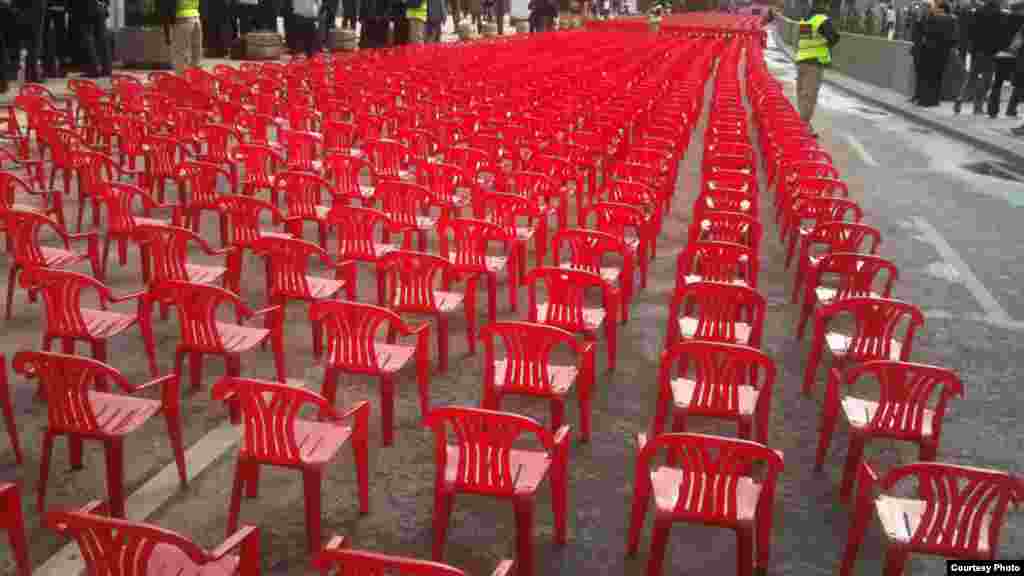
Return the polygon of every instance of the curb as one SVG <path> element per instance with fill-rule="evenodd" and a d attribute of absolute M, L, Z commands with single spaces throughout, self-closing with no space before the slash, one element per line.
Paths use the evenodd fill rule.
<path fill-rule="evenodd" d="M 842 82 L 830 79 L 825 75 L 823 82 L 848 94 L 856 97 L 888 111 L 910 119 L 935 131 L 968 144 L 985 152 L 1019 164 L 1024 164 L 1024 140 L 1015 149 L 997 144 L 976 135 L 956 129 L 928 115 L 918 114 L 906 107 L 894 105 L 881 99 L 876 98 L 865 92 L 854 89 Z M 772 30 L 776 45 L 789 60 L 793 62 L 793 57 L 789 47 L 785 45 L 777 31 Z M 836 75 L 843 76 L 840 72 L 832 72 Z"/>

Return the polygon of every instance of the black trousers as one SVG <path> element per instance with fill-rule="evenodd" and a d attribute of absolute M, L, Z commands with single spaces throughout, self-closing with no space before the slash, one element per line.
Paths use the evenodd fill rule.
<path fill-rule="evenodd" d="M 920 72 L 918 78 L 919 86 L 917 92 L 919 98 L 918 103 L 923 106 L 937 106 L 941 101 L 942 79 L 949 60 L 950 49 L 931 48 L 922 50 L 919 66 Z"/>
<path fill-rule="evenodd" d="M 1016 64 L 1015 60 L 1000 58 L 995 60 L 996 71 L 989 96 L 987 108 L 988 115 L 994 117 L 998 115 L 1000 106 L 1002 87 L 1004 82 L 1017 80 L 1014 76 L 1018 76 Z M 1015 111 L 1016 107 L 1022 96 L 1021 90 L 1024 90 L 1021 86 L 1021 82 L 1015 82 L 1014 92 L 1011 95 L 1008 111 Z"/>
<path fill-rule="evenodd" d="M 40 78 L 38 67 L 42 56 L 43 40 L 43 31 L 46 14 L 46 0 L 25 0 L 19 3 L 20 11 L 18 22 L 20 35 L 19 42 L 19 50 L 13 51 L 13 55 L 17 56 L 21 47 L 27 51 L 25 80 L 29 82 L 38 82 Z"/>
<path fill-rule="evenodd" d="M 218 58 L 225 56 L 229 52 L 234 36 L 234 27 L 227 0 L 206 0 L 206 11 L 204 24 L 204 43 L 209 57 Z"/>
<path fill-rule="evenodd" d="M 338 14 L 339 4 L 340 0 L 323 0 L 320 12 L 320 26 L 321 34 L 325 36 L 328 32 L 336 28 L 336 19 Z"/>
<path fill-rule="evenodd" d="M 13 58 L 14 54 L 16 53 L 18 44 L 16 39 L 17 29 L 14 12 L 10 5 L 4 4 L 0 4 L 0 80 L 5 81 L 12 79 L 15 75 L 15 71 L 14 67 L 16 63 Z"/>
<path fill-rule="evenodd" d="M 105 13 L 99 10 L 91 10 L 84 14 L 79 23 L 79 32 L 86 58 L 84 65 L 84 73 L 91 75 L 109 76 L 111 72 L 111 58 L 109 47 Z"/>
<path fill-rule="evenodd" d="M 67 51 L 66 46 L 68 42 L 67 17 L 65 6 L 50 6 L 47 12 L 44 37 L 45 44 L 44 68 L 48 77 L 56 77 L 61 74 L 61 68 Z"/>
<path fill-rule="evenodd" d="M 343 25 L 347 28 L 355 28 L 356 23 L 359 19 L 358 8 L 358 2 L 355 0 L 342 0 L 343 18 Z"/>
<path fill-rule="evenodd" d="M 303 51 L 309 58 L 315 54 L 320 51 L 320 36 L 317 29 L 317 19 L 293 15 L 292 33 L 295 38 L 295 49 Z"/>
<path fill-rule="evenodd" d="M 259 29 L 264 26 L 260 11 L 260 5 L 235 4 L 233 18 L 237 20 L 239 33 L 240 35 L 244 35 Z"/>
<path fill-rule="evenodd" d="M 389 20 L 385 19 L 367 19 L 362 22 L 360 41 L 360 48 L 379 48 L 386 47 L 389 24 Z"/>

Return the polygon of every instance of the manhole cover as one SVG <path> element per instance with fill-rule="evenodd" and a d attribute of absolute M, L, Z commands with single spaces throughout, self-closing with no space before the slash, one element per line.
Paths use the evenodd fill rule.
<path fill-rule="evenodd" d="M 874 116 L 888 116 L 890 115 L 886 112 L 871 108 L 860 106 L 858 106 L 853 109 L 862 113 Z"/>
<path fill-rule="evenodd" d="M 988 161 L 966 164 L 961 167 L 973 173 L 993 177 L 1012 182 L 1024 182 L 1024 170 L 1016 167 L 1005 162 L 993 161 Z"/>

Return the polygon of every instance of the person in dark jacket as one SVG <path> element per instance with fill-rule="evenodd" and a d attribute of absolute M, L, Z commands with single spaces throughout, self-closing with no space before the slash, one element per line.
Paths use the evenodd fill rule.
<path fill-rule="evenodd" d="M 919 77 L 920 86 L 918 92 L 919 99 L 917 105 L 924 107 L 938 106 L 941 99 L 942 79 L 949 62 L 951 50 L 955 46 L 956 38 L 955 20 L 948 12 L 948 6 L 944 0 L 938 0 L 924 24 L 919 63 L 921 70 Z"/>
<path fill-rule="evenodd" d="M 14 50 L 13 55 L 18 56 L 21 47 L 26 49 L 25 76 L 25 82 L 40 82 L 44 79 L 40 72 L 40 68 L 43 44 L 43 31 L 47 7 L 47 0 L 16 0 L 15 5 L 18 12 L 18 24 L 20 35 L 20 43 L 19 50 Z"/>
<path fill-rule="evenodd" d="M 380 48 L 386 46 L 391 12 L 391 0 L 360 0 L 359 15 L 362 24 L 360 34 L 360 48 Z"/>
<path fill-rule="evenodd" d="M 340 0 L 323 0 L 320 9 L 320 21 L 318 27 L 320 33 L 321 45 L 324 49 L 331 50 L 330 40 L 330 36 L 337 26 L 336 21 Z"/>
<path fill-rule="evenodd" d="M 342 0 L 343 22 L 343 27 L 347 29 L 354 30 L 359 19 L 359 3 L 355 0 Z"/>
<path fill-rule="evenodd" d="M 1006 41 L 1006 35 L 1003 36 L 1002 49 L 995 55 L 995 76 L 988 100 L 987 113 L 992 118 L 997 117 L 999 112 L 1003 82 L 1016 80 L 1017 72 L 1020 67 L 1020 53 L 1024 51 L 1020 46 L 1024 40 L 1016 30 L 1009 29 L 1011 23 L 1007 22 L 1005 27 L 1010 35 L 1010 39 Z M 1021 96 L 1021 89 L 1015 88 L 1011 95 L 1010 102 L 1006 111 L 1007 116 L 1016 116 L 1016 109 Z"/>
<path fill-rule="evenodd" d="M 997 41 L 1002 21 L 1002 16 L 998 0 L 989 0 L 975 11 L 969 27 L 968 46 L 971 56 L 971 65 L 954 106 L 954 112 L 959 114 L 961 110 L 961 102 L 969 98 L 973 101 L 973 113 L 979 116 L 982 112 L 982 105 L 992 81 L 994 66 L 993 57 L 999 49 Z"/>
<path fill-rule="evenodd" d="M 556 0 L 533 0 L 530 4 L 530 19 L 533 23 L 533 31 L 539 33 L 553 30 L 554 19 L 558 14 L 558 5 Z"/>
<path fill-rule="evenodd" d="M 86 58 L 83 68 L 84 76 L 88 78 L 97 78 L 111 75 L 111 56 L 109 50 L 108 36 L 106 22 L 108 15 L 108 7 L 105 1 L 95 0 L 79 0 L 73 3 L 80 6 L 77 21 L 79 25 L 79 32 Z"/>
<path fill-rule="evenodd" d="M 48 5 L 44 31 L 44 71 L 47 77 L 52 78 L 63 77 L 63 60 L 66 52 L 65 48 L 68 38 L 66 0 L 49 0 Z"/>

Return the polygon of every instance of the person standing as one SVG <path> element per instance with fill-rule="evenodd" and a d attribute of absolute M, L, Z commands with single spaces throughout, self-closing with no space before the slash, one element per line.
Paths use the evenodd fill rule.
<path fill-rule="evenodd" d="M 336 29 L 336 21 L 339 4 L 339 0 L 323 0 L 320 9 L 320 20 L 318 24 L 320 36 L 320 43 L 323 49 L 330 50 L 333 48 L 330 38 L 332 31 Z"/>
<path fill-rule="evenodd" d="M 388 30 L 391 7 L 390 0 L 360 0 L 359 14 L 362 24 L 360 32 L 360 48 L 381 48 L 387 45 Z"/>
<path fill-rule="evenodd" d="M 25 82 L 36 83 L 45 80 L 40 72 L 40 68 L 43 45 L 43 31 L 47 7 L 47 0 L 17 0 L 15 5 L 18 12 L 18 23 L 19 29 L 16 33 L 21 33 L 19 49 L 14 50 L 13 54 L 16 64 L 20 54 L 20 48 L 24 46 L 26 50 L 25 73 Z"/>
<path fill-rule="evenodd" d="M 354 30 L 356 27 L 356 23 L 359 19 L 359 15 L 358 11 L 359 7 L 359 3 L 355 0 L 343 0 L 342 4 L 343 14 L 343 27 L 347 29 Z"/>
<path fill-rule="evenodd" d="M 978 115 L 982 114 L 982 104 L 992 82 L 994 67 L 994 55 L 999 50 L 998 41 L 1002 17 L 998 0 L 988 0 L 985 4 L 976 10 L 969 28 L 968 39 L 968 48 L 970 52 L 971 61 L 969 70 L 954 106 L 954 112 L 959 115 L 963 101 L 969 98 L 973 101 L 973 114 Z"/>
<path fill-rule="evenodd" d="M 318 22 L 320 18 L 320 0 L 292 0 L 293 14 L 293 32 L 295 36 L 295 49 L 303 51 L 309 59 L 319 52 L 320 41 L 320 36 L 317 29 Z"/>
<path fill-rule="evenodd" d="M 798 106 L 801 119 L 808 124 L 808 128 L 814 133 L 810 126 L 815 109 L 824 69 L 831 64 L 831 50 L 838 42 L 840 38 L 827 14 L 828 6 L 824 0 L 816 0 L 814 6 L 804 19 L 799 22 L 799 38 L 796 62 L 797 68 L 797 92 Z"/>
<path fill-rule="evenodd" d="M 234 9 L 234 17 L 238 22 L 239 35 L 242 37 L 259 29 L 261 24 L 260 11 L 260 4 L 259 0 L 237 0 Z"/>
<path fill-rule="evenodd" d="M 109 50 L 106 21 L 109 14 L 106 0 L 79 0 L 82 6 L 79 19 L 80 37 L 86 57 L 84 69 L 84 76 L 88 78 L 97 78 L 111 75 L 111 56 Z"/>
<path fill-rule="evenodd" d="M 199 0 L 178 0 L 172 39 L 172 60 L 175 71 L 180 74 L 189 66 L 196 67 L 200 66 L 203 54 L 203 38 L 199 7 Z"/>
<path fill-rule="evenodd" d="M 13 39 L 16 19 L 16 14 L 10 0 L 0 0 L 0 44 L 0 95 L 9 92 L 9 84 L 12 67 L 12 57 L 16 51 L 16 44 L 9 41 Z"/>
<path fill-rule="evenodd" d="M 558 5 L 556 0 L 532 0 L 530 7 L 531 11 L 530 18 L 533 23 L 533 31 L 539 33 L 553 30 L 554 20 L 558 13 Z"/>
<path fill-rule="evenodd" d="M 428 16 L 428 0 L 407 0 L 406 5 L 406 15 L 408 30 L 408 43 L 419 45 L 423 44 L 425 39 L 425 34 Z"/>
<path fill-rule="evenodd" d="M 68 39 L 66 5 L 65 0 L 49 0 L 44 30 L 44 73 L 49 78 L 56 78 L 64 76 L 63 70 L 65 45 Z"/>
<path fill-rule="evenodd" d="M 918 94 L 919 98 L 917 105 L 924 107 L 937 107 L 941 101 L 942 79 L 949 62 L 951 50 L 955 43 L 955 23 L 952 17 L 948 12 L 948 6 L 944 0 L 939 0 L 931 7 L 931 13 L 924 23 L 920 59 L 921 73 L 919 77 L 921 84 Z"/>
<path fill-rule="evenodd" d="M 442 41 L 443 26 L 447 19 L 447 0 L 426 0 L 427 6 L 427 20 L 425 34 L 425 42 L 432 43 L 438 43 Z"/>
<path fill-rule="evenodd" d="M 995 78 L 989 98 L 987 113 L 992 118 L 998 117 L 1003 83 L 1011 80 L 1014 86 L 1006 111 L 1006 117 L 1016 117 L 1018 104 L 1022 98 L 1024 87 L 1024 64 L 1022 58 L 1024 39 L 1024 27 L 1019 27 L 1014 33 L 1011 41 L 1006 50 L 997 53 Z"/>

